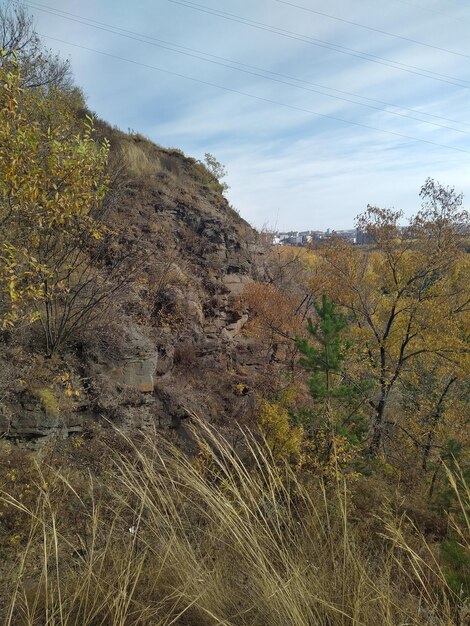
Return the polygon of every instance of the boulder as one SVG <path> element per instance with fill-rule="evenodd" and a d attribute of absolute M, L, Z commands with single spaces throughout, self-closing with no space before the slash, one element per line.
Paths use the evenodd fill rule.
<path fill-rule="evenodd" d="M 129 330 L 124 354 L 118 363 L 111 364 L 109 373 L 114 379 L 127 386 L 143 393 L 152 393 L 154 389 L 154 377 L 156 372 L 158 360 L 158 354 L 155 345 L 144 331 L 134 324 Z"/>

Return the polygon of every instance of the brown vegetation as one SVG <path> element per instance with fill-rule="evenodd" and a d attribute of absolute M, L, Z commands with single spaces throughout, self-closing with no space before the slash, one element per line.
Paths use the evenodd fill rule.
<path fill-rule="evenodd" d="M 200 425 L 196 431 L 201 451 L 193 461 L 152 435 L 135 445 L 125 436 L 119 446 L 121 452 L 109 450 L 99 475 L 94 478 L 76 470 L 48 467 L 47 459 L 34 465 L 16 465 L 11 456 L 4 457 L 1 494 L 3 554 L 11 565 L 3 565 L 1 613 L 5 624 L 120 624 L 277 625 L 294 624 L 394 626 L 401 624 L 449 626 L 466 623 L 466 605 L 446 582 L 445 572 L 432 543 L 426 540 L 391 500 L 377 519 L 356 507 L 341 483 L 329 486 L 316 481 L 304 482 L 285 464 L 275 465 L 267 450 L 250 436 L 243 438 L 241 457 L 223 439 Z M 458 476 L 449 477 L 459 500 L 454 523 L 461 545 L 468 549 L 469 526 L 456 521 L 468 505 L 468 489 Z M 76 439 L 74 456 L 77 460 L 89 443 Z"/>
<path fill-rule="evenodd" d="M 265 246 L 222 197 L 224 168 L 209 154 L 205 165 L 174 149 L 166 149 L 133 132 L 128 134 L 90 116 L 79 93 L 67 85 L 67 68 L 43 52 L 24 11 L 1 12 L 0 17 L 14 41 L 24 42 L 23 54 L 2 53 L 0 68 L 0 427 L 0 572 L 0 619 L 12 625 L 147 624 L 228 625 L 375 625 L 464 626 L 470 597 L 468 383 L 470 318 L 468 220 L 460 195 L 429 179 L 421 189 L 422 207 L 405 228 L 400 213 L 371 207 L 357 221 L 368 243 L 357 247 L 334 237 L 313 250 Z"/>

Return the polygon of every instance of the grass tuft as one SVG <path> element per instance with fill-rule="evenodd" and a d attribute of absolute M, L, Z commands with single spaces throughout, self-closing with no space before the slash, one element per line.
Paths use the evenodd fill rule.
<path fill-rule="evenodd" d="M 26 504 L 5 489 L 0 496 L 3 509 L 13 509 L 25 519 L 23 537 L 2 583 L 4 625 L 136 625 L 169 626 L 173 624 L 201 626 L 378 626 L 448 626 L 464 624 L 465 601 L 449 585 L 437 554 L 406 518 L 384 513 L 377 536 L 368 536 L 359 520 L 351 522 L 349 510 L 352 505 L 345 485 L 298 477 L 288 464 L 275 462 L 263 443 L 247 433 L 238 453 L 211 428 L 198 423 L 194 431 L 201 452 L 192 459 L 173 446 L 150 434 L 137 444 L 124 434 L 124 451 L 110 450 L 112 469 L 107 476 L 83 479 L 76 474 L 37 465 L 34 494 Z M 469 527 L 464 513 L 455 524 L 459 544 L 468 549 Z M 453 485 L 458 491 L 463 511 L 468 511 L 469 492 L 463 479 L 455 478 Z"/>

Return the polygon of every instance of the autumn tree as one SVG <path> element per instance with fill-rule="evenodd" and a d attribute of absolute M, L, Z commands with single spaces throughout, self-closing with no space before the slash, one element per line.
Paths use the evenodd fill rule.
<path fill-rule="evenodd" d="M 401 395 L 401 418 L 396 420 L 396 425 L 403 435 L 402 440 L 411 447 L 416 455 L 422 470 L 434 472 L 442 460 L 442 456 L 451 441 L 458 441 L 465 446 L 469 444 L 468 429 L 468 421 L 469 391 L 466 372 L 462 368 L 462 363 L 444 360 L 433 354 L 421 362 L 417 362 L 414 367 L 403 380 Z"/>
<path fill-rule="evenodd" d="M 12 327 L 21 322 L 39 321 L 44 333 L 46 353 L 51 356 L 73 331 L 90 321 L 99 307 L 123 281 L 113 279 L 116 264 L 104 272 L 106 243 L 112 233 L 95 218 L 107 189 L 106 163 L 109 149 L 106 141 L 99 145 L 93 139 L 93 119 L 88 118 L 77 133 L 71 132 L 77 121 L 66 94 L 57 87 L 46 92 L 24 88 L 20 65 L 17 60 L 2 53 L 4 61 L 0 69 L 0 225 L 2 239 L 0 258 L 1 323 L 3 327 Z"/>
<path fill-rule="evenodd" d="M 295 313 L 296 303 L 287 295 L 272 285 L 260 282 L 248 283 L 243 292 L 243 301 L 250 309 L 252 318 L 248 326 L 252 333 L 264 342 L 267 346 L 271 347 L 280 341 L 293 342 L 295 332 L 299 329 L 301 320 Z"/>
<path fill-rule="evenodd" d="M 243 302 L 250 310 L 250 319 L 246 331 L 254 335 L 279 357 L 282 351 L 286 356 L 285 361 L 291 363 L 296 354 L 295 337 L 305 333 L 306 320 L 313 311 L 316 294 L 311 288 L 311 278 L 316 270 L 317 259 L 310 250 L 285 246 L 266 247 L 263 259 L 264 265 L 263 272 L 265 277 L 263 282 L 248 283 L 242 295 Z"/>
<path fill-rule="evenodd" d="M 399 401 L 403 381 L 418 366 L 423 367 L 428 359 L 459 362 L 468 358 L 469 264 L 463 243 L 468 229 L 468 213 L 462 209 L 462 196 L 428 179 L 421 190 L 422 208 L 406 227 L 401 226 L 402 212 L 369 207 L 357 220 L 358 228 L 367 235 L 368 245 L 356 248 L 346 242 L 334 239 L 320 251 L 323 262 L 322 277 L 335 301 L 342 307 L 351 323 L 351 334 L 357 345 L 357 371 L 369 372 L 376 382 L 376 392 L 368 398 L 372 414 L 370 452 L 375 453 L 383 446 L 384 438 L 398 421 L 389 411 L 390 403 Z"/>
<path fill-rule="evenodd" d="M 14 56 L 21 66 L 21 87 L 38 88 L 54 86 L 69 90 L 73 89 L 69 62 L 52 53 L 46 48 L 35 30 L 32 16 L 28 12 L 24 5 L 8 0 L 0 9 L 0 48 L 3 52 L 0 62 L 1 66 L 10 63 Z"/>

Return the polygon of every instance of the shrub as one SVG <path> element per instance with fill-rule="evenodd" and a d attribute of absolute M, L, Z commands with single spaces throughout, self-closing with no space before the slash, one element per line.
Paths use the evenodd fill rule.
<path fill-rule="evenodd" d="M 261 400 L 260 402 L 258 423 L 261 432 L 274 459 L 277 461 L 284 459 L 288 459 L 300 453 L 303 439 L 303 431 L 302 427 L 296 426 L 291 426 L 289 419 L 289 414 L 287 409 L 278 403 Z"/>

